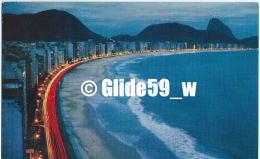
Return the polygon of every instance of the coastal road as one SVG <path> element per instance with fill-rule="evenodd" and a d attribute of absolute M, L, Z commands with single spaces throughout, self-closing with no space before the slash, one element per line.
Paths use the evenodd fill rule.
<path fill-rule="evenodd" d="M 64 74 L 72 68 L 86 61 L 82 61 L 69 65 L 68 63 L 62 70 L 58 72 L 50 82 L 45 93 L 42 110 L 43 114 L 43 119 L 45 131 L 46 138 L 46 142 L 48 154 L 48 158 L 51 159 L 68 159 L 67 153 L 65 148 L 59 128 L 56 110 L 55 98 L 56 92 L 56 88 L 60 80 Z"/>

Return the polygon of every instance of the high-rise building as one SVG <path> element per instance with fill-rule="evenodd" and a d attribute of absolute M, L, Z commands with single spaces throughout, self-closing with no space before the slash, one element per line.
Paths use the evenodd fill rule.
<path fill-rule="evenodd" d="M 106 45 L 106 54 L 111 55 L 112 54 L 114 50 L 114 46 L 113 42 L 107 42 Z"/>
<path fill-rule="evenodd" d="M 79 53 L 79 57 L 84 58 L 82 57 L 86 57 L 86 42 L 78 42 L 77 45 L 77 49 Z"/>
<path fill-rule="evenodd" d="M 51 63 L 52 59 L 51 61 L 52 57 L 52 50 L 51 50 L 48 48 L 46 48 L 46 65 L 47 71 L 48 73 L 52 71 L 52 61 Z"/>
<path fill-rule="evenodd" d="M 104 55 L 105 53 L 105 44 L 101 43 L 98 44 L 99 49 L 99 53 L 100 55 Z"/>
<path fill-rule="evenodd" d="M 28 53 L 32 61 L 30 67 L 30 74 L 32 87 L 38 84 L 39 78 L 41 78 L 45 72 L 49 72 L 50 69 L 51 71 L 51 59 L 46 59 L 46 52 L 45 48 L 40 48 L 32 47 L 34 48 L 30 48 L 30 52 Z"/>
<path fill-rule="evenodd" d="M 136 51 L 136 42 L 130 42 L 129 45 L 129 51 L 133 51 L 132 52 Z"/>
<path fill-rule="evenodd" d="M 64 59 L 66 60 L 70 60 L 74 58 L 73 55 L 73 44 L 71 42 L 67 42 L 66 44 L 65 42 L 65 50 Z"/>
<path fill-rule="evenodd" d="M 64 62 L 64 55 L 65 51 L 64 48 L 59 48 L 58 51 L 57 56 L 58 56 L 57 60 L 58 58 L 57 62 L 58 60 L 58 65 L 65 63 Z"/>
<path fill-rule="evenodd" d="M 88 50 L 89 56 L 96 56 L 96 46 L 94 41 L 92 40 L 94 39 L 89 39 L 88 42 Z"/>

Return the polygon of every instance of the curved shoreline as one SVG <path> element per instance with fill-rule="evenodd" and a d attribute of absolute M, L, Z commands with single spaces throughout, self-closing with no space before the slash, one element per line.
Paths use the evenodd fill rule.
<path fill-rule="evenodd" d="M 74 96 L 70 94 L 70 88 L 67 88 L 68 93 L 65 90 L 57 92 L 60 100 L 60 105 L 61 112 L 65 127 L 65 130 L 72 141 L 69 141 L 72 143 L 72 147 L 75 153 L 75 156 L 80 159 L 83 158 L 92 158 L 90 157 L 98 158 L 125 158 L 130 155 L 133 158 L 141 158 L 135 148 L 129 146 L 121 142 L 114 137 L 103 129 L 99 122 L 94 109 L 91 105 L 87 104 L 86 103 L 83 107 L 81 102 L 77 103 L 73 101 Z M 104 69 L 103 67 L 117 60 L 125 59 L 130 56 L 118 56 L 115 58 L 106 58 L 103 60 L 99 60 L 94 63 L 85 63 L 85 67 L 92 67 L 97 66 L 99 70 L 93 71 L 94 75 L 90 73 L 88 75 L 96 79 L 102 79 L 102 77 L 95 77 L 102 73 L 99 71 Z M 67 80 L 63 79 L 61 87 L 66 86 L 72 82 L 67 77 Z M 78 121 L 72 125 L 72 120 L 70 116 L 77 114 L 77 113 L 81 113 L 74 119 Z M 72 108 L 73 114 L 68 113 L 68 109 Z M 90 138 L 95 139 L 96 143 L 89 143 L 93 140 Z M 123 152 L 116 149 L 118 147 L 122 148 Z M 78 106 L 78 109 L 74 108 L 74 103 Z M 83 123 L 77 124 L 83 119 Z M 84 67 L 84 65 L 82 65 L 78 67 Z M 81 140 L 86 141 L 82 143 Z M 85 96 L 84 99 L 88 100 Z M 66 97 L 72 97 L 69 99 Z M 83 115 L 85 117 L 80 117 Z"/>
<path fill-rule="evenodd" d="M 60 129 L 60 133 L 62 134 L 63 141 L 64 143 L 64 137 L 67 141 L 68 140 L 66 144 L 67 146 L 66 145 L 66 150 L 71 153 L 72 153 L 70 158 L 77 158 L 74 156 L 76 156 L 71 142 L 69 136 L 69 134 L 66 129 L 64 123 L 63 118 L 65 117 L 62 114 L 60 105 L 57 105 L 57 112 L 56 112 L 58 120 L 57 121 L 59 124 L 58 125 Z M 62 74 L 59 78 L 57 83 L 55 84 L 58 84 L 60 80 L 67 71 L 81 63 L 85 62 L 89 62 L 87 61 L 81 61 L 83 62 L 79 62 L 75 64 L 72 64 L 68 70 L 66 71 L 63 70 L 58 73 L 53 80 L 59 75 Z M 177 54 L 180 52 L 173 52 L 173 54 Z M 59 89 L 56 89 L 55 94 L 57 95 L 57 92 L 56 91 Z M 139 55 L 146 55 L 144 54 L 136 54 Z M 152 51 L 151 54 L 154 54 Z M 227 51 L 231 51 L 231 50 L 227 50 Z M 117 56 L 115 57 L 119 57 L 121 56 Z M 234 50 L 232 50 L 232 51 L 236 51 Z M 212 51 L 214 52 L 213 49 Z M 181 52 L 184 53 L 186 52 Z M 202 50 L 201 52 L 203 52 Z M 60 116 L 61 115 L 63 116 Z"/>

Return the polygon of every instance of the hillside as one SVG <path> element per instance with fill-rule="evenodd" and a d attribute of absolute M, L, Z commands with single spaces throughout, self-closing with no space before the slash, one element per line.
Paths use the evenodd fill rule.
<path fill-rule="evenodd" d="M 76 41 L 92 39 L 101 39 L 102 37 L 95 33 L 90 30 L 75 17 L 72 15 L 64 11 L 54 10 L 49 10 L 41 12 L 34 14 L 23 14 L 19 15 L 9 14 L 3 14 L 3 40 L 10 40 L 33 41 L 37 41 L 41 40 L 46 41 L 55 41 L 59 40 L 63 41 L 68 40 Z"/>
<path fill-rule="evenodd" d="M 113 39 L 117 40 L 134 41 L 132 40 L 141 41 L 164 41 L 185 42 L 233 42 L 237 42 L 237 39 L 224 34 L 209 30 L 198 30 L 190 26 L 177 23 L 166 23 L 164 24 L 154 24 L 147 27 L 138 34 L 134 36 L 124 35 L 120 35 L 112 37 Z"/>

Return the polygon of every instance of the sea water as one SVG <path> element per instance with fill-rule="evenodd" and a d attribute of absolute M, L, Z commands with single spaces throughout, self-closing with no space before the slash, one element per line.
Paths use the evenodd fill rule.
<path fill-rule="evenodd" d="M 161 79 L 165 78 L 170 81 L 170 97 L 165 97 L 158 96 L 154 97 L 147 96 L 141 97 L 103 97 L 101 93 L 101 80 L 98 84 L 98 90 L 96 95 L 85 100 L 92 108 L 101 130 L 122 143 L 135 149 L 142 158 L 147 158 L 156 159 L 161 158 L 200 159 L 209 158 L 244 159 L 257 158 L 257 152 L 258 86 L 258 51 L 225 51 L 175 54 L 171 53 L 130 56 L 129 57 L 104 66 L 104 78 L 115 79 L 121 78 L 126 80 L 135 79 L 138 81 L 147 81 L 147 79 Z M 171 96 L 178 97 L 182 97 L 182 91 L 181 82 L 188 82 L 186 81 L 197 82 L 196 97 L 186 97 L 181 100 L 169 100 Z M 120 148 L 114 144 L 108 144 L 116 147 L 117 153 L 120 153 Z M 79 71 L 73 71 L 66 76 L 72 76 Z M 103 137 L 108 142 L 112 142 L 115 140 L 110 141 L 109 137 Z"/>

